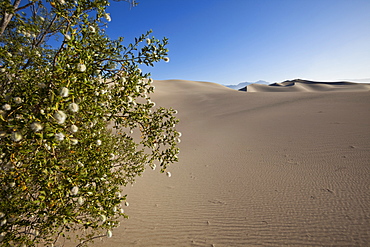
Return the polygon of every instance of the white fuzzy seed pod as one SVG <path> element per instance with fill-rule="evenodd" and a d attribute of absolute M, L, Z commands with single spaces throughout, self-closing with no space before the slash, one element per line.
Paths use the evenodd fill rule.
<path fill-rule="evenodd" d="M 43 127 L 40 123 L 37 122 L 33 122 L 30 126 L 33 131 L 36 132 L 40 131 L 44 128 Z"/>
<path fill-rule="evenodd" d="M 104 223 L 106 220 L 107 219 L 105 215 L 100 215 L 100 220 Z"/>
<path fill-rule="evenodd" d="M 77 145 L 78 143 L 78 139 L 72 138 L 70 139 L 71 145 Z"/>
<path fill-rule="evenodd" d="M 109 22 L 111 22 L 111 17 L 109 13 L 106 13 L 104 16 L 105 19 Z"/>
<path fill-rule="evenodd" d="M 72 131 L 70 132 L 76 133 L 78 131 L 78 127 L 75 125 L 71 125 L 70 130 Z"/>
<path fill-rule="evenodd" d="M 95 33 L 96 29 L 95 31 L 95 27 L 91 26 L 88 27 L 88 28 L 90 32 Z"/>
<path fill-rule="evenodd" d="M 0 226 L 1 226 L 5 225 L 7 222 L 6 218 L 5 220 L 4 218 L 2 221 L 1 219 Z"/>
<path fill-rule="evenodd" d="M 16 97 L 13 99 L 16 104 L 20 104 L 24 101 L 19 97 Z"/>
<path fill-rule="evenodd" d="M 60 132 L 55 134 L 55 139 L 58 141 L 63 141 L 65 137 L 66 136 L 62 133 Z"/>
<path fill-rule="evenodd" d="M 82 72 L 86 71 L 86 65 L 80 63 L 78 64 L 77 65 L 77 71 Z"/>
<path fill-rule="evenodd" d="M 12 141 L 17 142 L 21 141 L 23 137 L 21 133 L 17 132 L 13 132 L 11 135 L 11 137 Z"/>
<path fill-rule="evenodd" d="M 84 201 L 85 200 L 81 197 L 79 197 L 77 201 L 77 202 L 79 205 L 83 205 Z"/>
<path fill-rule="evenodd" d="M 5 104 L 2 106 L 3 110 L 7 111 L 11 110 L 11 106 L 9 104 Z"/>
<path fill-rule="evenodd" d="M 68 107 L 68 109 L 72 112 L 78 112 L 79 108 L 78 104 L 74 103 L 70 103 Z"/>
<path fill-rule="evenodd" d="M 63 97 L 68 97 L 69 95 L 69 89 L 65 87 L 62 87 L 59 92 L 59 95 Z"/>
<path fill-rule="evenodd" d="M 63 124 L 65 121 L 67 117 L 65 113 L 63 111 L 57 110 L 59 111 L 56 111 L 53 115 L 55 119 L 58 124 Z"/>
<path fill-rule="evenodd" d="M 79 191 L 79 190 L 78 186 L 74 186 L 71 190 L 71 195 L 77 195 Z"/>

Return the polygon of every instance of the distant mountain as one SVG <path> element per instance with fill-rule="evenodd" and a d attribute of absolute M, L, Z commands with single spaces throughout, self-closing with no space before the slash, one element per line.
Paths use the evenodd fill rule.
<path fill-rule="evenodd" d="M 227 87 L 232 89 L 239 90 L 246 87 L 247 86 L 251 84 L 261 84 L 268 85 L 271 83 L 261 80 L 260 80 L 256 82 L 242 82 L 236 85 L 224 85 Z"/>

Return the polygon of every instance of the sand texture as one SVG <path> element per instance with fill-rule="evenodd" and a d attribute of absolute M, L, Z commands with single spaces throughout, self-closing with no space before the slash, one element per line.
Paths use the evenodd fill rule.
<path fill-rule="evenodd" d="M 130 220 L 123 220 L 121 226 L 113 231 L 113 238 L 97 241 L 94 246 L 370 246 L 370 86 L 363 84 L 342 83 L 335 84 L 294 82 L 291 86 L 284 85 L 272 86 L 256 85 L 248 86 L 251 90 L 244 92 L 233 90 L 213 83 L 175 80 L 155 81 L 156 91 L 152 98 L 159 106 L 172 107 L 178 110 L 181 121 L 177 129 L 182 132 L 180 163 L 170 166 L 171 178 L 149 168 L 134 186 L 125 188 L 130 206 L 125 208 Z"/>

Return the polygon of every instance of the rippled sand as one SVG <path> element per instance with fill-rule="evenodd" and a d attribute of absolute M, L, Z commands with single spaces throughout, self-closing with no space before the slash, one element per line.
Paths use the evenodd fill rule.
<path fill-rule="evenodd" d="M 178 128 L 183 134 L 181 145 L 180 162 L 170 167 L 171 178 L 152 170 L 147 170 L 134 186 L 125 189 L 130 205 L 126 210 L 131 219 L 122 221 L 121 227 L 113 231 L 113 238 L 97 241 L 94 246 L 368 246 L 370 239 L 370 94 L 369 87 L 353 90 L 356 85 L 333 85 L 328 86 L 319 84 L 311 85 L 315 90 L 303 85 L 304 90 L 295 89 L 276 92 L 264 89 L 252 92 L 238 92 L 213 83 L 171 80 L 154 82 L 157 91 L 153 98 L 157 105 L 171 106 L 178 110 L 181 121 Z"/>

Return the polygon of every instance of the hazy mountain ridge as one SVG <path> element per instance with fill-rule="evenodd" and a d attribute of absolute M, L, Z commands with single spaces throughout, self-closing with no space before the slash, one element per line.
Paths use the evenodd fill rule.
<path fill-rule="evenodd" d="M 256 82 L 242 82 L 236 85 L 224 85 L 227 87 L 232 89 L 239 90 L 244 88 L 249 85 L 254 84 L 259 84 L 268 85 L 271 83 L 261 80 L 260 80 Z"/>

